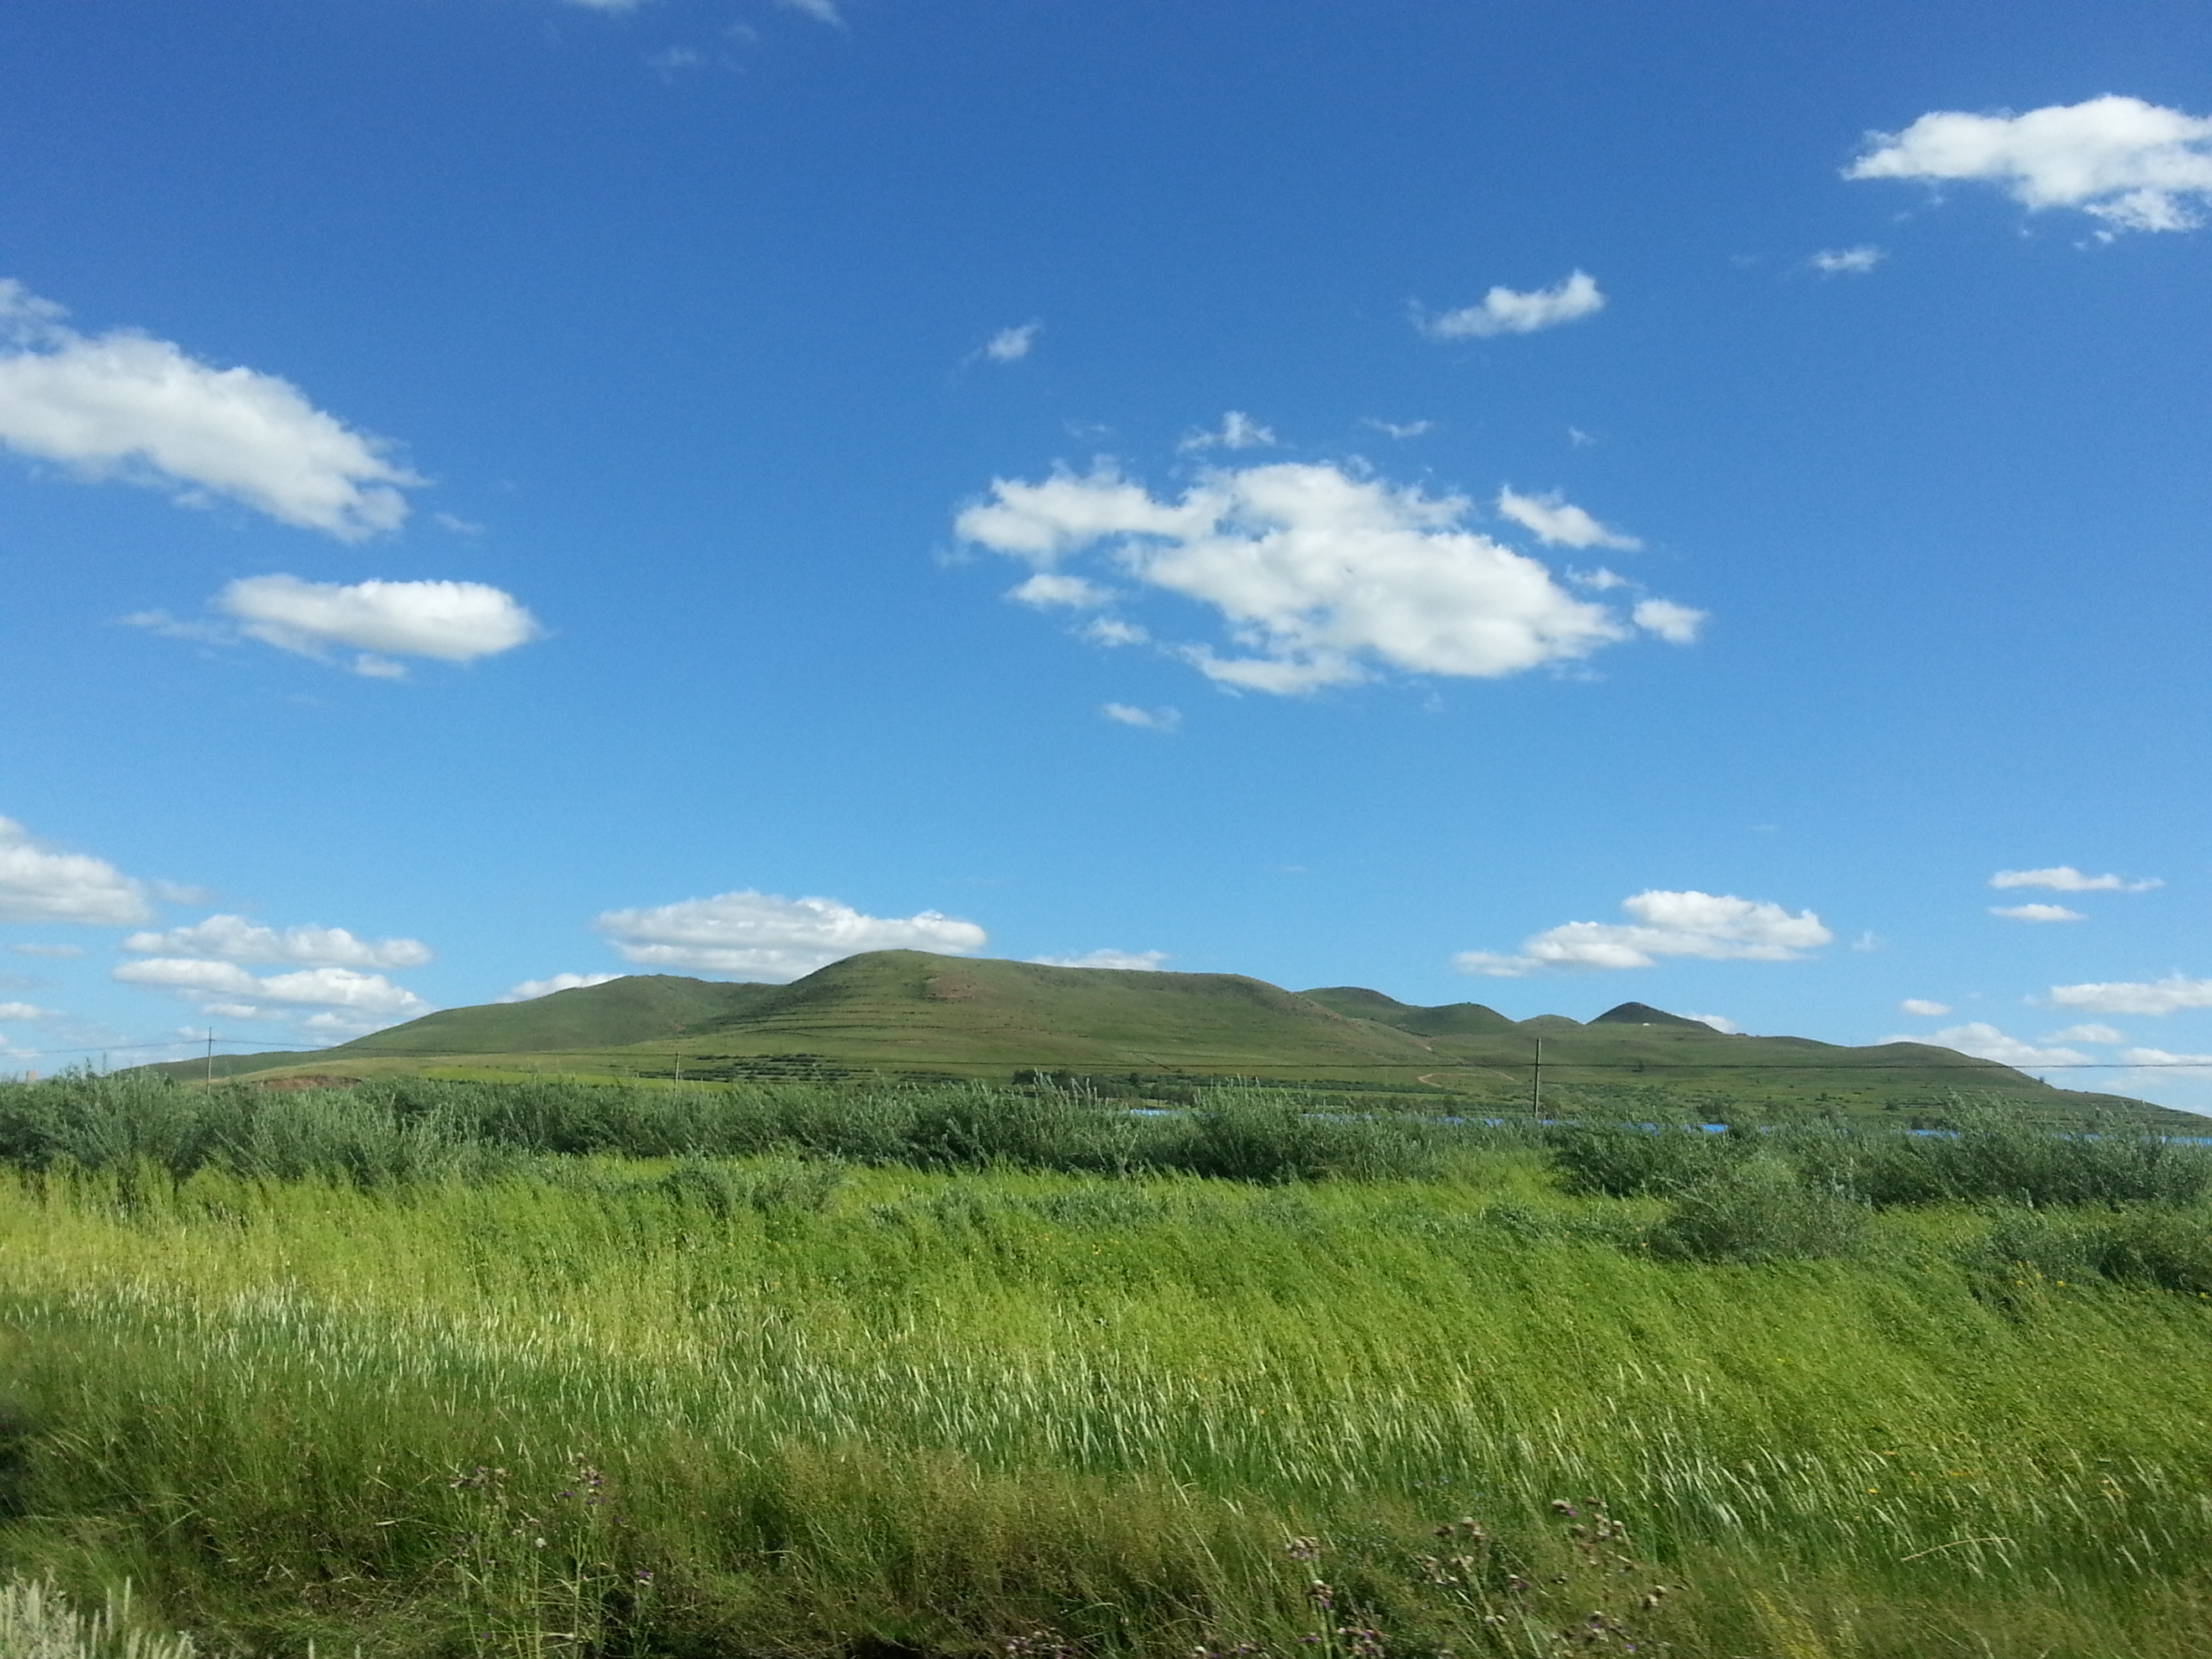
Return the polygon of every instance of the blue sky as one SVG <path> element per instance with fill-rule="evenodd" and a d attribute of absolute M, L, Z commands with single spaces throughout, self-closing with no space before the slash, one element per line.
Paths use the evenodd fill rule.
<path fill-rule="evenodd" d="M 0 630 L 10 716 L 0 727 L 0 1064 L 20 1070 L 207 1030 L 250 1046 L 301 1045 L 574 976 L 657 970 L 776 980 L 882 945 L 1218 972 L 1585 1017 L 1626 1000 L 1843 1042 L 1914 1034 L 2031 1065 L 2212 1053 L 2206 665 L 2212 16 L 2164 4 L 1567 6 L 933 0 L 319 0 L 317 4 L 27 0 L 0 11 Z M 2212 1070 L 2050 1073 L 2212 1111 Z"/>

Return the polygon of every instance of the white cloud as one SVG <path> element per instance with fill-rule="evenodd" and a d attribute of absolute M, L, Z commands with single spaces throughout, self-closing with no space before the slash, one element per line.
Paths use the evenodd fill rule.
<path fill-rule="evenodd" d="M 33 1004 L 19 1001 L 0 1002 L 0 1021 L 18 1022 L 38 1022 L 59 1018 L 59 1011 L 46 1009 Z"/>
<path fill-rule="evenodd" d="M 1372 678 L 1376 668 L 1492 678 L 1582 659 L 1630 636 L 1628 621 L 1610 607 L 1571 595 L 1541 562 L 1462 526 L 1472 504 L 1461 496 L 1436 497 L 1322 464 L 1279 463 L 1209 473 L 1176 501 L 1160 501 L 1104 465 L 1085 477 L 1060 472 L 1038 483 L 997 479 L 988 499 L 959 513 L 956 529 L 964 540 L 1027 560 L 1043 572 L 1093 547 L 1124 577 L 1216 608 L 1240 654 L 1224 658 L 1208 645 L 1182 647 L 1178 653 L 1221 684 L 1285 695 Z"/>
<path fill-rule="evenodd" d="M 66 464 L 87 473 L 182 487 L 188 499 L 204 491 L 229 497 L 280 520 L 355 541 L 398 526 L 409 512 L 402 489 L 422 482 L 388 459 L 389 446 L 314 408 L 295 387 L 282 379 L 243 368 L 219 369 L 189 356 L 177 345 L 125 330 L 88 337 L 60 323 L 64 313 L 9 280 L 0 286 L 0 444 L 38 459 Z"/>
<path fill-rule="evenodd" d="M 1664 957 L 1780 962 L 1799 960 L 1807 951 L 1832 943 L 1834 937 L 1811 910 L 1794 914 L 1774 903 L 1691 890 L 1654 890 L 1625 899 L 1620 907 L 1634 919 L 1630 924 L 1570 922 L 1529 937 L 1516 955 L 1474 951 L 1455 955 L 1452 964 L 1461 971 L 1497 977 L 1520 977 L 1546 969 L 1607 969 L 1646 968 Z"/>
<path fill-rule="evenodd" d="M 1117 702 L 1109 702 L 1102 706 L 1101 712 L 1105 718 L 1119 723 L 1143 729 L 1163 732 L 1171 732 L 1180 726 L 1182 717 L 1180 711 L 1171 707 L 1163 707 L 1152 709 Z"/>
<path fill-rule="evenodd" d="M 2046 1000 L 2054 1006 L 2098 1013 L 2161 1016 L 2186 1009 L 2212 1007 L 2212 979 L 2193 979 L 2177 975 L 2153 982 L 2087 982 L 2051 988 Z"/>
<path fill-rule="evenodd" d="M 35 840 L 19 823 L 0 817 L 0 921 L 23 923 L 60 922 L 114 926 L 143 921 L 151 915 L 146 884 L 95 856 L 61 852 Z"/>
<path fill-rule="evenodd" d="M 1990 915 L 2002 918 L 2032 923 L 2051 923 L 2087 921 L 2086 915 L 2062 905 L 2033 902 L 2012 906 L 1990 907 Z"/>
<path fill-rule="evenodd" d="M 214 601 L 246 635 L 287 651 L 320 659 L 334 646 L 462 662 L 511 649 L 539 636 L 539 624 L 519 602 L 501 589 L 474 582 L 441 580 L 401 581 L 369 580 L 350 586 L 312 582 L 282 574 L 235 580 Z M 364 654 L 355 662 L 356 672 L 379 677 L 397 677 L 404 671 L 375 654 Z"/>
<path fill-rule="evenodd" d="M 1607 303 L 1594 278 L 1578 269 L 1552 287 L 1522 293 L 1499 285 L 1490 289 L 1480 304 L 1418 319 L 1424 331 L 1435 338 L 1446 339 L 1530 333 L 1594 315 Z"/>
<path fill-rule="evenodd" d="M 1169 953 L 1159 951 L 1131 952 L 1103 947 L 1079 957 L 1040 956 L 1029 959 L 1037 964 L 1073 968 L 1100 969 L 1130 971 L 1158 971 L 1161 963 L 1170 958 Z"/>
<path fill-rule="evenodd" d="M 2128 96 L 2107 95 L 2070 106 L 2050 106 L 2018 115 L 1936 112 L 1922 116 L 1900 133 L 1869 135 L 1870 148 L 1845 170 L 1845 178 L 1982 181 L 1997 185 L 2033 211 L 2060 207 L 2077 208 L 2102 220 L 2112 230 L 2183 231 L 2202 223 L 2200 209 L 2212 195 L 2212 121 Z"/>
<path fill-rule="evenodd" d="M 1258 422 L 1244 412 L 1232 410 L 1225 413 L 1221 425 L 1217 430 L 1191 433 L 1178 443 L 1178 453 L 1198 453 L 1217 447 L 1236 451 L 1276 446 L 1279 441 L 1272 428 Z"/>
<path fill-rule="evenodd" d="M 2034 888 L 2061 891 L 2077 892 L 2111 890 L 2133 893 L 2150 890 L 2164 884 L 2159 878 L 2129 880 L 2113 873 L 2089 877 L 2074 867 L 2065 866 L 2041 869 L 1998 871 L 1987 884 L 1993 889 Z"/>
<path fill-rule="evenodd" d="M 1743 1027 L 1726 1017 L 1715 1014 L 1690 1013 L 1682 1017 L 1700 1022 L 1723 1034 L 1741 1034 Z"/>
<path fill-rule="evenodd" d="M 2088 1064 L 2092 1056 L 2068 1047 L 2042 1047 L 2009 1036 L 1988 1023 L 1975 1022 L 1941 1030 L 1930 1035 L 1887 1037 L 1885 1042 L 1909 1042 L 1945 1047 L 1973 1056 L 2021 1068 Z"/>
<path fill-rule="evenodd" d="M 797 978 L 852 954 L 886 949 L 906 949 L 956 955 L 973 953 L 988 943 L 981 927 L 928 910 L 902 920 L 871 917 L 835 900 L 817 897 L 792 899 L 749 890 L 651 908 L 605 912 L 593 923 L 630 963 L 781 981 Z"/>
<path fill-rule="evenodd" d="M 1902 1011 L 1917 1017 L 1929 1018 L 1942 1017 L 1954 1012 L 1950 1006 L 1927 999 L 1910 998 L 1902 1000 L 1899 1006 Z"/>
<path fill-rule="evenodd" d="M 1097 643 L 1110 647 L 1132 646 L 1148 642 L 1151 635 L 1143 627 L 1115 618 L 1098 617 L 1086 624 L 1081 631 L 1083 635 Z"/>
<path fill-rule="evenodd" d="M 518 1003 L 534 1000 L 563 990 L 587 988 L 610 982 L 625 976 L 616 973 L 602 972 L 590 974 L 561 973 L 544 979 L 525 981 L 514 986 L 495 1000 L 503 1004 Z"/>
<path fill-rule="evenodd" d="M 2102 1043 L 2116 1043 L 2124 1041 L 2124 1034 L 2111 1025 L 2100 1023 L 2088 1023 L 2072 1026 L 2051 1034 L 2045 1040 L 2056 1042 L 2086 1042 Z"/>
<path fill-rule="evenodd" d="M 1704 623 L 1709 619 L 1709 613 L 1662 599 L 1646 599 L 1636 604 L 1631 615 L 1635 624 L 1669 643 L 1686 646 L 1695 643 Z"/>
<path fill-rule="evenodd" d="M 1360 423 L 1394 439 L 1402 441 L 1421 436 L 1435 428 L 1435 422 L 1425 419 L 1409 422 L 1394 422 L 1374 417 L 1362 417 Z"/>
<path fill-rule="evenodd" d="M 778 3 L 833 27 L 843 27 L 844 21 L 834 0 L 777 0 Z"/>
<path fill-rule="evenodd" d="M 1603 592 L 1637 586 L 1633 582 L 1607 568 L 1600 567 L 1589 571 L 1570 569 L 1566 573 L 1569 581 L 1589 591 Z"/>
<path fill-rule="evenodd" d="M 1009 363 L 1019 361 L 1030 355 L 1043 325 L 1042 322 L 1033 321 L 1021 325 L 1003 329 L 993 335 L 981 349 L 982 356 L 995 362 Z"/>
<path fill-rule="evenodd" d="M 1079 609 L 1095 609 L 1112 602 L 1115 596 L 1113 592 L 1079 576 L 1048 571 L 1036 573 L 1007 592 L 1006 598 L 1036 608 L 1065 607 Z"/>
<path fill-rule="evenodd" d="M 210 959 L 155 957 L 120 963 L 112 975 L 118 981 L 163 990 L 210 1006 L 210 1010 L 248 1018 L 243 1008 L 260 1004 L 340 1009 L 362 1016 L 411 1018 L 431 1011 L 429 1004 L 380 975 L 338 967 L 319 967 L 258 978 L 234 963 Z"/>
<path fill-rule="evenodd" d="M 1525 527 L 1545 544 L 1581 549 L 1601 547 L 1625 550 L 1639 550 L 1644 544 L 1637 538 L 1608 529 L 1583 508 L 1567 502 L 1559 491 L 1540 495 L 1522 495 L 1506 487 L 1502 489 L 1495 506 L 1502 515 Z"/>
<path fill-rule="evenodd" d="M 1812 255 L 1808 262 L 1813 268 L 1824 275 L 1863 274 L 1872 271 L 1887 256 L 1883 250 L 1870 245 L 1861 245 L 1848 249 L 1820 251 Z"/>
<path fill-rule="evenodd" d="M 13 954 L 37 957 L 62 959 L 80 957 L 87 954 L 82 947 L 72 945 L 41 943 L 22 943 L 8 945 L 7 950 Z"/>
<path fill-rule="evenodd" d="M 2212 1054 L 2179 1053 L 2148 1047 L 2132 1047 L 2123 1051 L 2119 1058 L 2130 1066 L 2192 1067 L 2212 1066 Z"/>
<path fill-rule="evenodd" d="M 424 965 L 434 957 L 428 946 L 412 939 L 362 939 L 342 928 L 298 926 L 280 930 L 258 925 L 234 915 L 216 915 L 201 922 L 162 932 L 145 932 L 129 936 L 121 943 L 123 950 L 139 954 L 192 957 L 249 963 L 295 963 L 368 969 L 403 969 Z"/>

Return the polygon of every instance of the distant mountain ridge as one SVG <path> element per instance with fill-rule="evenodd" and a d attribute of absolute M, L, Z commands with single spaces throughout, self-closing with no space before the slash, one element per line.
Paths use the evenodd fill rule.
<path fill-rule="evenodd" d="M 1363 987 L 1331 987 L 1297 994 L 1245 975 L 1060 967 L 891 950 L 848 957 L 788 985 L 711 981 L 665 975 L 633 975 L 522 1002 L 446 1010 L 326 1050 L 223 1057 L 220 1075 L 271 1079 L 431 1070 L 496 1075 L 526 1068 L 580 1074 L 745 1078 L 885 1073 L 1003 1078 L 1028 1071 L 1133 1079 L 1241 1077 L 1405 1091 L 1486 1095 L 1533 1081 L 1540 1041 L 1543 1076 L 1553 1087 L 1625 1084 L 1866 1110 L 1914 1109 L 1957 1089 L 1994 1091 L 2045 1108 L 2094 1106 L 2169 1115 L 2137 1102 L 2057 1091 L 2013 1069 L 1934 1046 L 1902 1042 L 1856 1049 L 1798 1038 L 1724 1036 L 1705 1023 L 1631 1001 L 1583 1023 L 1555 1014 L 1516 1022 L 1480 1003 L 1416 1007 Z M 204 1061 L 159 1067 L 187 1079 L 204 1074 Z"/>

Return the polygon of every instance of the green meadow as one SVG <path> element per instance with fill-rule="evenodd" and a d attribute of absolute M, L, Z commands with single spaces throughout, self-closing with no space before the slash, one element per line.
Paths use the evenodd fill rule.
<path fill-rule="evenodd" d="M 1051 1089 L 386 1083 L 286 1092 L 89 1078 L 0 1089 L 0 1560 L 18 1583 L 94 1608 L 128 1582 L 147 1631 L 190 1632 L 202 1653 L 506 1656 L 1322 1655 L 1329 1659 L 1636 1651 L 1753 1658 L 2202 1655 L 2212 1616 L 2212 1246 L 2204 1152 L 2114 1123 L 2091 1139 L 1961 1107 L 1954 1136 L 1914 1137 L 1835 1124 L 1720 1135 L 1587 1110 L 1578 1126 L 1462 1121 L 1354 1111 L 1343 1097 L 1224 1088 L 1157 1115 Z"/>

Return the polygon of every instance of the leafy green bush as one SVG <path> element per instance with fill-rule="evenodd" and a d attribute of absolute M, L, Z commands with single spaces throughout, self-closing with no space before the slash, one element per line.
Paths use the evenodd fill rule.
<path fill-rule="evenodd" d="M 1592 1116 L 1554 1127 L 1549 1137 L 1553 1162 L 1569 1190 L 1583 1194 L 1622 1197 L 1669 1194 L 1698 1186 L 1742 1158 L 1750 1145 L 1741 1135 L 1717 1135 L 1698 1124 L 1671 1121 L 1640 1121 L 1626 1116 Z"/>
<path fill-rule="evenodd" d="M 1841 1194 L 1806 1187 L 1790 1164 L 1769 1154 L 1745 1158 L 1717 1172 L 1679 1198 L 1649 1238 L 1654 1255 L 1699 1261 L 1752 1263 L 1848 1255 L 1861 1248 L 1866 1234 L 1866 1209 Z"/>

